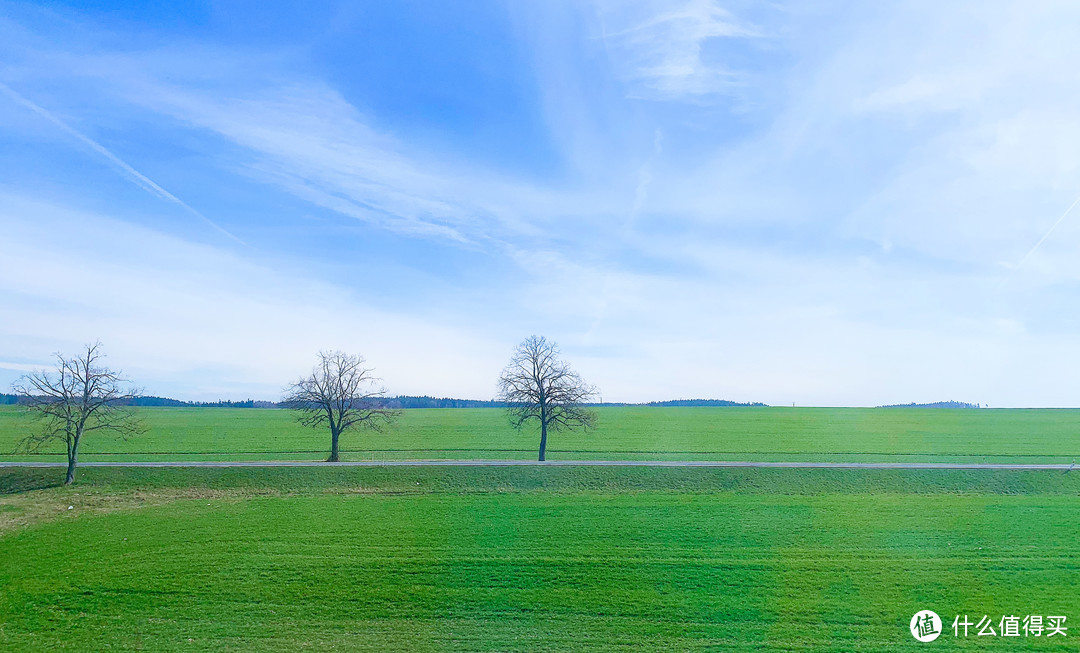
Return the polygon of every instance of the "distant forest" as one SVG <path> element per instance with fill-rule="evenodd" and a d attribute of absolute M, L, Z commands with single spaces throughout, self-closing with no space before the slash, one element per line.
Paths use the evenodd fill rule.
<path fill-rule="evenodd" d="M 228 407 L 251 408 L 278 408 L 278 404 L 274 402 L 255 400 L 234 401 L 194 402 L 183 401 L 174 399 L 154 396 L 141 396 L 133 399 L 116 402 L 116 405 L 129 406 L 176 407 Z M 12 394 L 0 393 L 0 405 L 10 405 L 19 403 L 19 396 Z"/>
<path fill-rule="evenodd" d="M 682 399 L 678 400 L 656 401 L 638 405 L 661 407 L 713 406 L 726 407 L 767 407 L 767 404 L 756 402 L 741 403 L 726 400 L 706 399 Z"/>
<path fill-rule="evenodd" d="M 396 409 L 429 408 L 495 408 L 504 407 L 503 403 L 493 400 L 481 400 L 446 398 L 439 398 L 428 396 L 396 396 L 385 398 L 379 403 L 380 407 Z M 242 408 L 286 408 L 279 402 L 247 399 L 240 401 L 225 400 L 208 402 L 192 402 L 154 396 L 143 396 L 122 403 L 121 405 L 156 407 Z M 754 407 L 763 407 L 767 404 L 755 402 L 745 403 L 711 399 L 679 399 L 681 400 L 657 401 L 639 404 L 619 403 L 589 404 L 591 405 L 622 406 L 677 407 L 691 406 Z M 0 393 L 0 405 L 9 405 L 18 403 L 17 395 Z"/>
<path fill-rule="evenodd" d="M 980 404 L 976 403 L 959 402 L 955 401 L 945 401 L 919 404 L 915 403 L 878 406 L 878 408 L 938 408 L 961 409 L 976 409 L 980 408 Z"/>

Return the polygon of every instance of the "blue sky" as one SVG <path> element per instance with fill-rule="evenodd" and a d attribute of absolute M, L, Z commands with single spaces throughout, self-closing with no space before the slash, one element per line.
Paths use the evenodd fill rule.
<path fill-rule="evenodd" d="M 285 384 L 309 369 L 319 348 L 363 353 L 392 393 L 488 398 L 514 345 L 533 332 L 557 341 L 572 364 L 611 401 L 704 397 L 803 405 L 857 405 L 953 399 L 1003 406 L 1080 406 L 1080 208 L 1069 212 L 1080 193 L 1080 40 L 1080 6 L 1073 2 L 602 2 L 354 2 L 301 7 L 276 2 L 0 3 L 0 386 L 91 339 L 101 338 L 110 360 L 151 393 L 189 399 L 276 398 Z"/>

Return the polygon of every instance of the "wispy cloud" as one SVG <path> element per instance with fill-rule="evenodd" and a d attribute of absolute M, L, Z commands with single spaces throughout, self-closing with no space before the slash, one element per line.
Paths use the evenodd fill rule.
<path fill-rule="evenodd" d="M 524 214 L 536 214 L 551 206 L 552 195 L 486 171 L 470 162 L 419 152 L 390 135 L 374 130 L 359 112 L 332 89 L 314 83 L 248 88 L 233 95 L 212 97 L 195 89 L 184 89 L 154 81 L 130 89 L 129 100 L 168 114 L 184 123 L 210 131 L 242 147 L 241 163 L 250 175 L 282 187 L 316 205 L 405 234 L 449 239 L 467 245 L 488 244 L 507 230 L 517 234 L 534 231 Z"/>
<path fill-rule="evenodd" d="M 1052 234 L 1057 228 L 1080 202 L 1079 196 L 1062 214 L 1051 226 L 1047 231 L 1024 256 L 1016 265 L 1016 268 L 1021 268 L 1027 261 Z"/>
<path fill-rule="evenodd" d="M 32 372 L 40 369 L 45 365 L 37 365 L 4 361 L 0 361 L 0 369 L 13 370 L 23 372 Z"/>
<path fill-rule="evenodd" d="M 0 91 L 16 102 L 40 116 L 80 142 L 105 159 L 136 184 L 153 195 L 179 206 L 189 213 L 211 227 L 219 233 L 240 244 L 245 244 L 240 239 L 171 193 L 118 157 L 102 145 L 73 128 L 54 114 L 26 98 L 2 82 L 0 82 Z"/>
<path fill-rule="evenodd" d="M 316 351 L 330 346 L 365 353 L 394 392 L 437 393 L 440 386 L 460 383 L 461 393 L 488 398 L 494 390 L 492 378 L 501 364 L 502 348 L 473 333 L 425 318 L 389 312 L 368 304 L 350 287 L 315 277 L 275 259 L 261 263 L 224 248 L 190 242 L 106 217 L 8 193 L 0 196 L 0 221 L 6 236 L 0 243 L 0 305 L 4 305 L 0 331 L 7 359 L 13 348 L 31 353 L 48 342 L 45 352 L 76 347 L 88 338 L 101 338 L 116 365 L 153 392 L 207 399 L 252 393 L 272 399 L 292 377 L 305 371 Z M 92 292 L 72 293 L 73 279 Z"/>
<path fill-rule="evenodd" d="M 1080 16 L 1074 3 L 1041 4 L 1039 9 L 1005 5 L 964 5 L 953 11 L 918 13 L 904 6 L 873 16 L 839 56 L 817 71 L 818 103 L 807 110 L 814 124 L 807 131 L 825 152 L 870 152 L 857 139 L 874 138 L 876 157 L 887 157 L 889 165 L 849 216 L 847 232 L 964 265 L 1016 268 L 1018 260 L 1047 281 L 1077 276 L 1068 244 L 1056 252 L 1049 235 L 1061 236 L 1062 209 L 1073 203 L 1080 185 L 1080 132 L 1070 108 L 1080 101 L 1080 75 L 1070 61 L 1080 53 L 1069 28 Z M 1040 256 L 1055 261 L 1052 265 L 1031 266 Z"/>
<path fill-rule="evenodd" d="M 601 2 L 598 6 L 602 27 L 602 37 L 620 74 L 628 84 L 628 96 L 661 100 L 688 99 L 724 92 L 741 82 L 740 74 L 727 62 L 705 53 L 710 41 L 717 39 L 743 39 L 757 37 L 759 31 L 738 19 L 715 0 L 685 0 L 678 2 Z"/>
<path fill-rule="evenodd" d="M 179 50 L 99 48 L 69 53 L 55 34 L 44 58 L 16 57 L 4 79 L 31 97 L 74 98 L 56 114 L 82 116 L 86 89 L 124 125 L 138 125 L 191 158 L 125 166 L 63 128 L 157 198 L 184 197 L 199 207 L 241 188 L 220 205 L 254 214 L 245 201 L 266 199 L 245 226 L 267 248 L 230 256 L 74 207 L 77 195 L 51 203 L 4 198 L 2 359 L 19 361 L 95 330 L 147 371 L 199 385 L 215 374 L 240 387 L 270 389 L 308 361 L 307 345 L 356 347 L 396 378 L 419 380 L 398 390 L 484 396 L 514 339 L 538 330 L 560 341 L 609 400 L 708 395 L 786 403 L 881 403 L 954 397 L 1000 404 L 1076 403 L 1067 392 L 1078 352 L 1071 330 L 1080 224 L 1061 212 L 1076 196 L 1080 170 L 1080 129 L 1073 114 L 1080 103 L 1074 4 L 1045 4 L 1037 11 L 1004 5 L 891 3 L 859 6 L 793 3 L 780 10 L 796 16 L 780 26 L 746 15 L 747 4 L 667 2 L 553 5 L 542 31 L 525 16 L 523 31 L 536 28 L 534 70 L 514 70 L 514 80 L 536 80 L 535 101 L 557 161 L 548 172 L 514 172 L 493 162 L 437 101 L 422 128 L 368 108 L 370 85 L 348 88 L 339 71 L 319 71 L 312 60 L 289 66 L 238 47 L 189 43 Z M 87 276 L 95 286 L 133 280 L 101 301 L 81 303 L 66 292 L 85 255 L 71 239 L 80 222 L 124 236 L 114 243 L 96 233 L 105 268 Z M 386 249 L 383 263 L 331 264 L 290 240 L 299 235 L 324 238 L 348 257 L 368 238 Z M 749 121 L 739 121 L 718 100 L 758 84 L 771 91 Z M 33 260 L 48 261 L 57 276 L 11 282 Z M 781 49 L 799 69 L 754 59 L 758 49 Z M 528 159 L 531 144 L 508 139 L 498 145 Z M 115 199 L 115 217 L 140 218 L 123 197 Z M 44 248 L 38 227 L 54 229 L 65 237 Z M 159 345 L 163 338 L 194 354 L 172 355 Z M 206 168 L 196 182 L 180 168 L 189 164 Z M 150 170 L 175 196 L 133 171 Z M 114 202 L 82 188 L 97 208 Z M 391 309 L 375 286 L 400 299 Z M 438 130 L 456 131 L 453 139 L 431 138 Z M 436 291 L 429 282 L 458 275 Z M 1023 260 L 1022 272 L 1001 264 Z M 423 77 L 393 83 L 425 85 Z"/>

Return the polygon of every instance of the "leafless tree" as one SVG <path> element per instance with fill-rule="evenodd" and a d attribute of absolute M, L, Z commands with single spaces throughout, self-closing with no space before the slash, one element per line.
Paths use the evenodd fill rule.
<path fill-rule="evenodd" d="M 309 376 L 300 379 L 286 389 L 283 403 L 301 412 L 299 422 L 310 427 L 328 427 L 331 434 L 331 451 L 328 462 L 339 462 L 339 438 L 342 433 L 353 427 L 380 431 L 392 422 L 400 412 L 383 407 L 380 401 L 385 395 L 385 389 L 376 386 L 378 379 L 372 376 L 373 368 L 366 368 L 364 357 L 357 355 L 350 355 L 340 351 L 324 351 L 319 353 L 319 361 Z"/>
<path fill-rule="evenodd" d="M 571 430 L 577 428 L 587 430 L 595 426 L 595 413 L 582 406 L 596 395 L 596 389 L 588 384 L 561 359 L 557 345 L 540 336 L 531 336 L 519 345 L 499 379 L 499 398 L 506 403 L 512 425 L 519 430 L 527 422 L 534 419 L 539 422 L 541 433 L 538 461 L 545 461 L 548 430 Z"/>
<path fill-rule="evenodd" d="M 119 372 L 115 372 L 102 365 L 103 354 L 100 341 L 86 345 L 78 357 L 66 358 L 59 353 L 55 354 L 56 361 L 54 369 L 36 371 L 21 377 L 13 386 L 21 401 L 41 421 L 40 428 L 19 442 L 22 449 L 33 451 L 54 440 L 63 440 L 66 445 L 68 463 L 65 484 L 71 484 L 74 479 L 80 443 L 87 433 L 95 431 L 111 431 L 125 438 L 145 432 L 145 428 L 128 404 L 140 394 L 138 390 L 124 386 L 127 382 Z"/>

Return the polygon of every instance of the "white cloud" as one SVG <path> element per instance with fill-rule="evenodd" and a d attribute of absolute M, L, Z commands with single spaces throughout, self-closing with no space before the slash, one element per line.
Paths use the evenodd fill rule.
<path fill-rule="evenodd" d="M 7 370 L 10 370 L 22 372 L 32 372 L 40 369 L 46 364 L 41 364 L 37 365 L 33 364 L 20 363 L 4 361 L 0 361 L 0 368 Z"/>
<path fill-rule="evenodd" d="M 602 27 L 602 37 L 619 74 L 628 83 L 628 96 L 649 99 L 671 100 L 694 98 L 727 91 L 740 81 L 739 73 L 720 61 L 707 57 L 704 50 L 709 41 L 715 39 L 749 38 L 758 36 L 757 31 L 739 20 L 714 0 L 684 0 L 677 2 L 656 1 L 634 2 L 604 1 L 596 4 Z"/>
<path fill-rule="evenodd" d="M 189 125 L 212 132 L 242 147 L 239 163 L 254 178 L 276 185 L 313 204 L 408 235 L 449 239 L 468 246 L 501 247 L 505 237 L 541 237 L 546 231 L 541 225 L 562 220 L 573 212 L 578 219 L 603 202 L 599 197 L 569 189 L 555 190 L 509 178 L 464 157 L 427 150 L 376 130 L 363 115 L 333 90 L 317 83 L 260 86 L 216 95 L 145 78 L 139 85 L 117 82 L 118 90 L 132 102 L 170 115 Z"/>
<path fill-rule="evenodd" d="M 308 369 L 319 349 L 338 348 L 364 354 L 386 380 L 391 392 L 430 393 L 451 386 L 470 396 L 487 397 L 502 357 L 502 348 L 488 344 L 479 332 L 467 333 L 422 317 L 391 313 L 368 306 L 351 291 L 291 269 L 252 262 L 214 247 L 195 244 L 104 217 L 8 195 L 0 198 L 0 225 L 6 236 L 0 243 L 0 297 L 5 307 L 0 325 L 1 356 L 69 348 L 99 337 L 105 344 L 111 363 L 127 371 L 134 380 L 186 396 L 204 399 L 254 392 L 272 399 L 283 385 Z"/>
<path fill-rule="evenodd" d="M 609 401 L 705 396 L 784 403 L 869 404 L 952 398 L 1001 404 L 1074 404 L 1078 351 L 1067 328 L 1072 301 L 1080 220 L 1064 219 L 1020 271 L 1008 270 L 1042 237 L 1080 191 L 1080 134 L 1072 117 L 1080 96 L 1069 18 L 997 5 L 878 5 L 855 12 L 840 9 L 784 44 L 802 57 L 797 71 L 771 70 L 786 93 L 762 109 L 761 128 L 732 136 L 723 125 L 686 127 L 677 116 L 622 96 L 688 101 L 728 89 L 736 78 L 709 49 L 755 32 L 713 3 L 603 5 L 603 35 L 620 81 L 618 102 L 579 67 L 576 50 L 547 46 L 560 60 L 538 75 L 567 158 L 566 177 L 535 181 L 507 177 L 462 153 L 434 151 L 402 134 L 390 134 L 318 79 L 266 80 L 224 51 L 220 83 L 206 83 L 158 53 L 72 58 L 115 105 L 174 130 L 178 122 L 211 139 L 216 162 L 322 207 L 400 233 L 483 249 L 517 266 L 460 291 L 488 298 L 439 316 L 421 300 L 401 312 L 375 308 L 353 290 L 278 266 L 281 262 L 194 245 L 107 218 L 8 196 L 2 205 L 0 358 L 17 361 L 100 335 L 122 366 L 147 378 L 172 379 L 192 397 L 244 391 L 270 397 L 324 346 L 358 350 L 384 373 L 392 391 L 489 397 L 494 377 L 516 339 L 537 331 L 556 339 Z M 72 292 L 75 277 L 103 291 L 91 302 Z M 78 240 L 91 242 L 101 257 L 89 257 Z"/>

